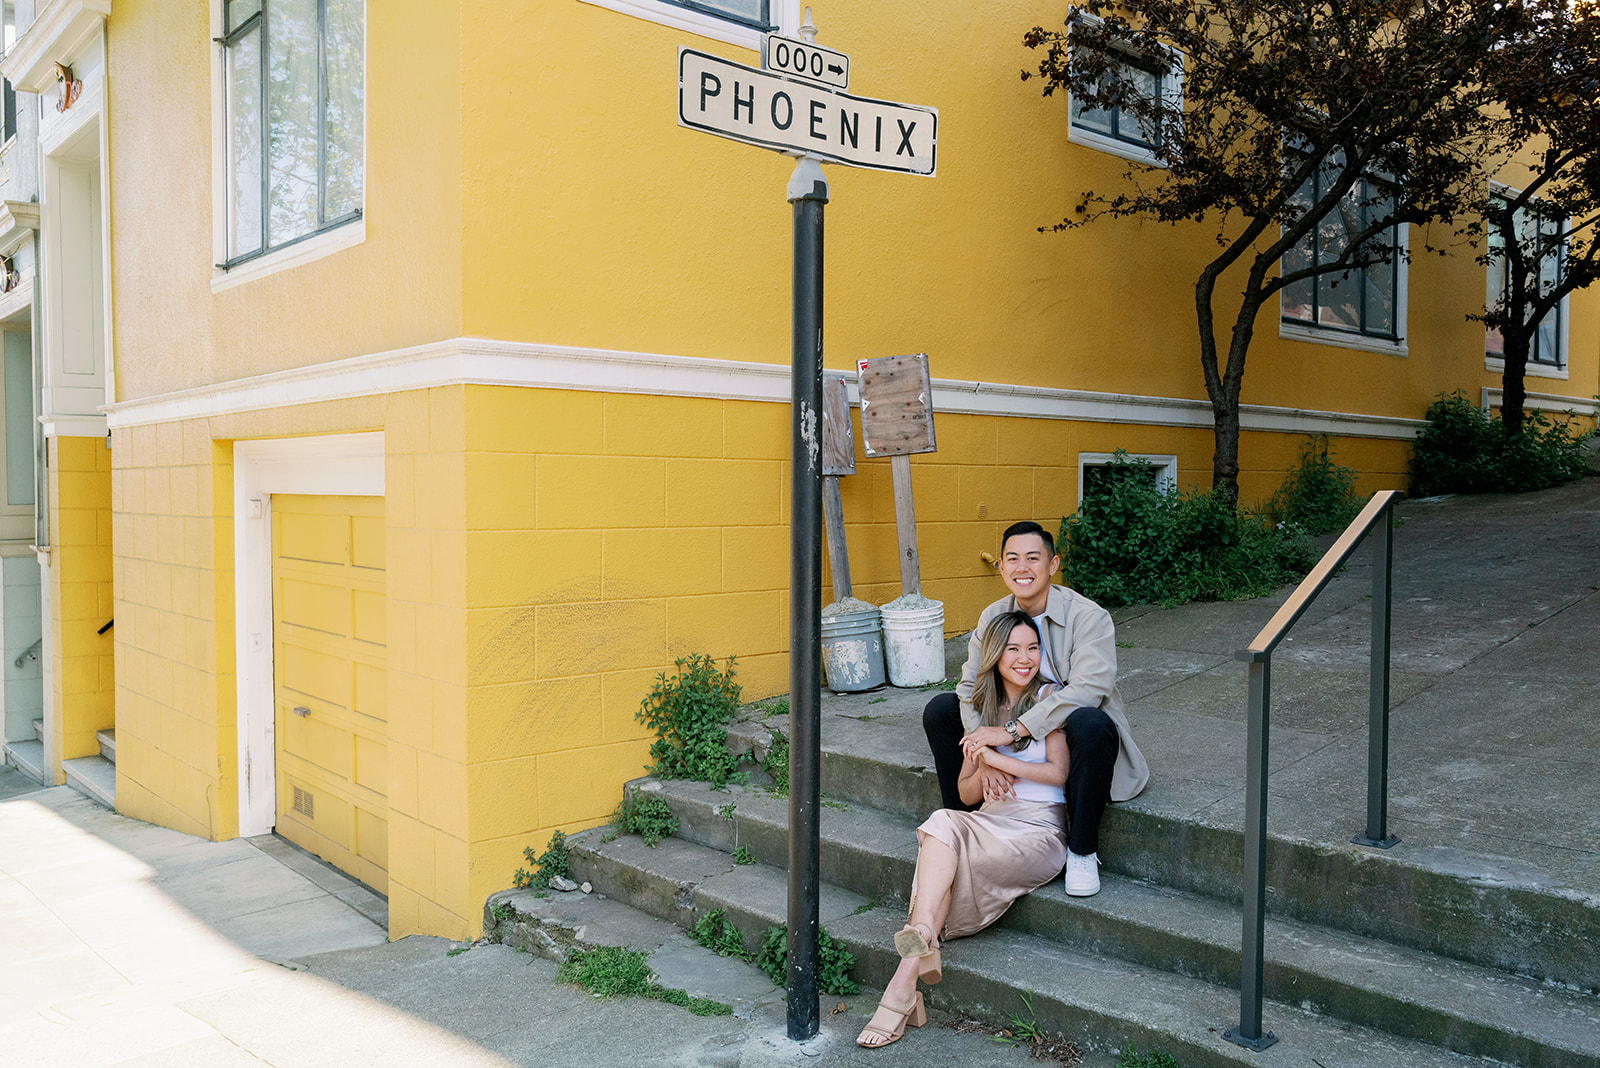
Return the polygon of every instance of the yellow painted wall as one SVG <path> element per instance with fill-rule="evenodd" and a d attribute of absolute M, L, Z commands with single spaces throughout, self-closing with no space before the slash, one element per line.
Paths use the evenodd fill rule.
<path fill-rule="evenodd" d="M 95 732 L 115 725 L 113 635 L 97 633 L 112 616 L 111 453 L 102 437 L 55 437 L 48 439 L 48 476 L 49 524 L 53 543 L 50 561 L 51 640 L 48 644 L 53 660 L 47 713 L 59 727 L 54 733 L 51 764 L 99 752 Z"/>
<path fill-rule="evenodd" d="M 236 684 L 234 670 L 234 612 L 231 448 L 214 440 L 204 419 L 114 431 L 112 492 L 116 579 L 118 719 L 117 803 L 123 813 L 219 841 L 237 834 Z"/>

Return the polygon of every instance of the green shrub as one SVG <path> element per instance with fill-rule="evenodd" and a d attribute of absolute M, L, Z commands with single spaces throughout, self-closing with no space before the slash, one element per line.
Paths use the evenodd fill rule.
<path fill-rule="evenodd" d="M 1527 411 L 1520 434 L 1509 434 L 1497 415 L 1490 415 L 1468 401 L 1459 391 L 1439 397 L 1427 410 L 1428 425 L 1417 435 L 1412 458 L 1412 495 L 1425 497 L 1449 493 L 1522 492 L 1551 487 L 1583 476 L 1590 471 L 1582 449 L 1592 433 L 1577 432 L 1570 416 L 1555 421 L 1541 411 Z"/>
<path fill-rule="evenodd" d="M 1285 481 L 1272 499 L 1271 512 L 1279 522 L 1296 527 L 1308 535 L 1317 536 L 1342 531 L 1360 512 L 1363 502 L 1355 490 L 1354 471 L 1334 462 L 1331 455 L 1331 443 L 1327 434 L 1314 434 L 1309 437 L 1296 467 L 1290 471 Z"/>
<path fill-rule="evenodd" d="M 552 833 L 548 847 L 543 854 L 535 855 L 533 846 L 525 847 L 523 852 L 525 859 L 535 867 L 532 873 L 520 867 L 514 874 L 513 883 L 515 888 L 543 890 L 548 889 L 551 879 L 557 876 L 570 878 L 569 855 L 564 832 L 557 830 Z"/>
<path fill-rule="evenodd" d="M 852 975 L 855 964 L 854 958 L 844 946 L 831 938 L 824 930 L 819 930 L 819 956 L 818 985 L 823 993 L 836 996 L 849 996 L 859 993 L 859 988 Z M 762 942 L 755 958 L 756 966 L 766 974 L 776 986 L 787 986 L 787 934 L 785 926 L 775 925 L 763 932 Z"/>
<path fill-rule="evenodd" d="M 651 691 L 642 701 L 637 718 L 657 733 L 649 752 L 654 763 L 649 772 L 662 778 L 704 781 L 720 788 L 735 774 L 736 762 L 728 750 L 726 726 L 739 704 L 740 688 L 735 681 L 735 659 L 729 657 L 726 672 L 718 670 L 714 659 L 699 653 L 676 660 L 677 675 L 669 679 L 665 673 L 659 674 Z"/>
<path fill-rule="evenodd" d="M 1197 600 L 1224 600 L 1265 595 L 1302 577 L 1315 561 L 1315 549 L 1297 528 L 1278 528 L 1269 517 L 1233 509 L 1222 495 L 1195 490 L 1185 494 L 1158 486 L 1152 472 L 1149 477 L 1108 477 L 1100 479 L 1085 495 L 1078 512 L 1062 520 L 1060 544 L 1066 583 L 1106 608 L 1142 603 L 1176 604 Z M 1119 450 L 1110 468 L 1150 468 L 1144 460 L 1130 459 Z"/>
<path fill-rule="evenodd" d="M 666 801 L 658 796 L 637 791 L 624 790 L 624 797 L 613 814 L 611 824 L 618 832 L 639 835 L 647 846 L 654 847 L 661 838 L 670 836 L 678 832 L 679 822 Z"/>

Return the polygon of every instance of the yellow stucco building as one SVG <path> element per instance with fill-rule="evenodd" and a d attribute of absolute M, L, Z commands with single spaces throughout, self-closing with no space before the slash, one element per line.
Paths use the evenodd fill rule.
<path fill-rule="evenodd" d="M 116 809 L 205 838 L 280 832 L 389 895 L 391 934 L 476 935 L 485 896 L 507 885 L 526 845 L 603 821 L 646 762 L 649 739 L 634 714 L 655 675 L 689 652 L 736 656 L 747 698 L 788 689 L 790 159 L 676 125 L 677 48 L 686 46 L 755 66 L 763 23 L 793 37 L 803 14 L 792 0 L 545 0 L 507 5 L 445 0 L 40 0 L 2 66 L 36 123 L 37 223 L 20 195 L 0 227 L 43 255 L 17 254 L 32 289 L 0 318 L 39 383 L 33 393 L 46 463 L 16 476 L 38 482 L 41 521 L 5 543 L 38 582 L 40 773 L 55 782 L 114 729 Z M 825 364 L 843 374 L 864 357 L 925 351 L 934 379 L 938 450 L 913 461 L 924 591 L 944 602 L 947 632 L 964 631 L 996 588 L 981 554 L 1018 517 L 1052 523 L 1075 509 L 1082 468 L 1120 449 L 1153 457 L 1181 484 L 1210 482 L 1211 420 L 1193 344 L 1192 275 L 1212 240 L 1203 231 L 1123 224 L 1044 236 L 1078 189 L 1112 181 L 1138 149 L 1018 80 L 1022 31 L 1065 11 L 1034 0 L 916 9 L 869 0 L 815 6 L 821 42 L 851 55 L 851 92 L 940 109 L 936 178 L 828 167 Z M 1493 364 L 1481 357 L 1484 269 L 1466 255 L 1420 259 L 1401 275 L 1387 331 L 1330 330 L 1292 320 L 1259 331 L 1245 388 L 1242 495 L 1265 499 L 1313 432 L 1329 432 L 1365 490 L 1404 486 L 1409 440 L 1435 394 L 1499 388 Z M 900 593 L 889 463 L 861 458 L 842 488 L 856 596 L 881 604 Z M 1588 295 L 1571 298 L 1560 347 L 1529 388 L 1589 412 L 1600 369 L 1600 314 Z"/>

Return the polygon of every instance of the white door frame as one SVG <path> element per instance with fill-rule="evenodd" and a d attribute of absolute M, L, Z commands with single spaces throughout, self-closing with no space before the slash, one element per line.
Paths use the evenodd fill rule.
<path fill-rule="evenodd" d="M 269 833 L 275 824 L 275 745 L 271 521 L 270 498 L 273 493 L 375 496 L 384 495 L 384 436 L 382 431 L 235 442 L 234 448 L 234 525 L 239 835 L 251 836 Z"/>

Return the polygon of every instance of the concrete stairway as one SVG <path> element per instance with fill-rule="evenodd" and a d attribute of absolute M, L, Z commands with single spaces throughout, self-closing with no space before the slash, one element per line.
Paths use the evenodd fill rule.
<path fill-rule="evenodd" d="M 1540 1068 L 1600 1068 L 1600 899 L 1483 877 L 1479 866 L 1462 865 L 1463 874 L 1354 846 L 1332 847 L 1273 837 L 1266 940 L 1264 1026 L 1281 1040 L 1259 1055 L 1224 1040 L 1221 1033 L 1238 1022 L 1241 833 L 1128 806 L 1112 806 L 1102 833 L 1103 891 L 1091 899 L 1068 898 L 1055 881 L 1018 902 L 995 928 L 945 947 L 945 981 L 927 992 L 930 1005 L 1001 1023 L 1029 997 L 1040 1022 L 1087 1048 L 1159 1047 L 1186 1066 L 1261 1064 L 1354 1068 L 1501 1062 Z M 915 825 L 937 803 L 936 786 L 905 717 L 878 717 L 865 708 L 860 716 L 826 719 L 822 771 L 822 924 L 856 956 L 858 979 L 880 988 L 894 967 L 890 935 L 901 925 L 916 852 Z M 630 787 L 665 799 L 680 821 L 678 836 L 653 848 L 598 827 L 568 838 L 574 875 L 615 899 L 688 928 L 713 909 L 723 909 L 753 948 L 762 930 L 786 916 L 787 801 L 754 786 L 712 790 L 703 784 L 645 778 Z M 731 731 L 730 748 L 762 752 L 770 737 L 770 726 L 753 720 Z M 502 901 L 489 925 L 504 936 L 518 926 Z M 736 865 L 731 853 L 742 846 L 756 863 Z"/>
<path fill-rule="evenodd" d="M 115 729 L 97 731 L 99 754 L 65 760 L 62 765 L 67 785 L 109 809 L 115 811 Z"/>

